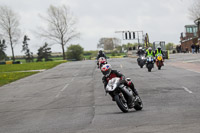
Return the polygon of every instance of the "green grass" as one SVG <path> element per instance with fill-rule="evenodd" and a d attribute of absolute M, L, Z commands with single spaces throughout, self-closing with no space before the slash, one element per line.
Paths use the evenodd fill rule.
<path fill-rule="evenodd" d="M 49 59 L 52 59 L 54 61 L 63 60 L 63 57 L 52 57 Z M 22 64 L 26 63 L 26 60 L 24 59 L 16 59 L 16 61 L 20 61 Z M 34 62 L 38 61 L 37 60 L 37 58 L 34 58 Z M 11 59 L 10 61 L 12 61 Z M 43 60 L 44 60 L 44 59 L 43 58 Z"/>
<path fill-rule="evenodd" d="M 106 54 L 106 56 L 111 57 L 114 57 L 117 56 L 115 57 L 124 56 L 127 54 L 125 53 L 117 53 L 113 56 L 113 54 Z"/>
<path fill-rule="evenodd" d="M 67 61 L 52 61 L 48 62 L 34 62 L 32 63 L 18 64 L 2 65 L 0 65 L 0 73 L 3 72 L 10 72 L 19 71 L 34 70 L 49 69 L 54 67 L 59 64 L 66 62 Z"/>
<path fill-rule="evenodd" d="M 54 67 L 62 63 L 67 62 L 65 61 L 53 61 L 49 62 L 37 62 L 21 64 L 16 64 L 4 65 L 0 65 L 0 86 L 4 85 L 17 80 L 21 78 L 23 78 L 27 76 L 29 76 L 33 74 L 37 73 L 39 72 L 18 72 L 21 71 L 34 70 L 49 69 Z"/>
<path fill-rule="evenodd" d="M 19 79 L 23 78 L 27 76 L 29 76 L 33 74 L 37 73 L 39 72 L 13 72 L 11 73 L 0 73 L 0 86 L 10 83 Z"/>
<path fill-rule="evenodd" d="M 123 58 L 123 56 L 109 56 L 109 58 Z"/>
<path fill-rule="evenodd" d="M 113 54 L 106 54 L 107 57 L 112 58 L 122 58 L 127 55 L 125 54 L 127 53 L 116 53 L 113 57 Z M 88 60 L 92 59 L 93 61 L 96 57 L 97 56 L 94 57 L 90 55 L 84 55 L 84 58 Z"/>

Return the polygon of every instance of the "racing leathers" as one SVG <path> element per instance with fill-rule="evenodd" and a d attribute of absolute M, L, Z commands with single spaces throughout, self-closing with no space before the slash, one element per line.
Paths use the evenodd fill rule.
<path fill-rule="evenodd" d="M 97 59 L 97 61 L 100 57 L 104 57 L 106 59 L 107 58 L 105 54 L 103 52 L 102 54 L 98 54 Z"/>
<path fill-rule="evenodd" d="M 99 55 L 98 53 L 97 60 L 97 66 L 99 66 L 99 61 L 98 61 L 100 57 L 105 57 L 103 58 L 107 59 L 106 55 L 104 53 L 100 53 Z"/>
<path fill-rule="evenodd" d="M 133 83 L 130 81 L 126 81 L 125 76 L 116 70 L 111 70 L 111 72 L 109 76 L 108 77 L 104 76 L 103 76 L 102 80 L 104 84 L 104 89 L 105 89 L 110 79 L 111 81 L 112 78 L 119 77 L 121 79 L 121 83 L 125 85 L 126 86 L 127 86 L 132 89 L 133 93 L 137 96 L 139 96 L 138 93 L 135 88 Z M 108 93 L 112 96 L 110 97 L 113 97 L 110 93 Z"/>
<path fill-rule="evenodd" d="M 136 54 L 139 56 L 146 54 L 145 53 L 145 51 L 141 49 L 139 50 L 138 50 Z"/>

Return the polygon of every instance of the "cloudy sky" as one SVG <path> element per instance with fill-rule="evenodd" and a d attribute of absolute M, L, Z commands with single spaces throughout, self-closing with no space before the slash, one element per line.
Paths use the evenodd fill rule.
<path fill-rule="evenodd" d="M 189 24 L 193 24 L 193 21 L 189 19 L 188 9 L 191 5 L 192 0 L 0 0 L 0 5 L 7 5 L 20 15 L 20 20 L 21 28 L 23 33 L 28 35 L 32 39 L 29 42 L 31 51 L 33 51 L 35 55 L 38 48 L 43 45 L 44 42 L 35 36 L 34 32 L 40 27 L 46 24 L 39 18 L 38 14 L 45 15 L 47 10 L 50 5 L 54 5 L 59 6 L 64 4 L 69 7 L 71 11 L 77 20 L 77 30 L 81 35 L 79 39 L 75 40 L 70 43 L 76 44 L 80 44 L 86 50 L 96 50 L 98 41 L 102 37 L 117 37 L 121 39 L 122 35 L 118 33 L 115 33 L 115 31 L 128 30 L 134 31 L 141 30 L 149 34 L 150 42 L 162 40 L 166 41 L 166 43 L 171 42 L 179 44 L 180 33 L 184 31 L 184 25 Z M 21 55 L 22 40 L 15 47 L 15 51 L 16 55 Z M 59 45 L 52 45 L 52 51 L 57 52 L 61 52 L 61 49 Z M 11 55 L 10 47 L 8 47 L 6 53 L 9 55 Z M 126 41 L 122 41 L 122 43 L 127 43 Z M 128 42 L 134 42 L 133 40 Z"/>

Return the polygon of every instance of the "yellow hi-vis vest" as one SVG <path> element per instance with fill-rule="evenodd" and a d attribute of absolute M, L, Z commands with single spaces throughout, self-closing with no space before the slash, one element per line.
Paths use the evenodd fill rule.
<path fill-rule="evenodd" d="M 162 54 L 160 49 L 160 53 L 158 50 L 158 48 L 155 55 L 156 57 L 158 54 Z"/>
<path fill-rule="evenodd" d="M 147 56 L 153 56 L 153 52 L 152 50 L 150 54 L 149 50 L 147 50 Z"/>

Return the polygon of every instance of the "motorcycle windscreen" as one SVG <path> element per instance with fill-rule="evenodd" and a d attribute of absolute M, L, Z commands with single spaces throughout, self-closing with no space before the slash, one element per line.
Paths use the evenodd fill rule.
<path fill-rule="evenodd" d="M 110 92 L 115 90 L 117 86 L 117 85 L 120 81 L 120 78 L 116 77 L 117 78 L 113 78 L 110 80 L 109 81 L 106 87 L 106 91 Z"/>
<path fill-rule="evenodd" d="M 160 62 L 162 59 L 162 55 L 157 55 L 157 58 Z"/>

